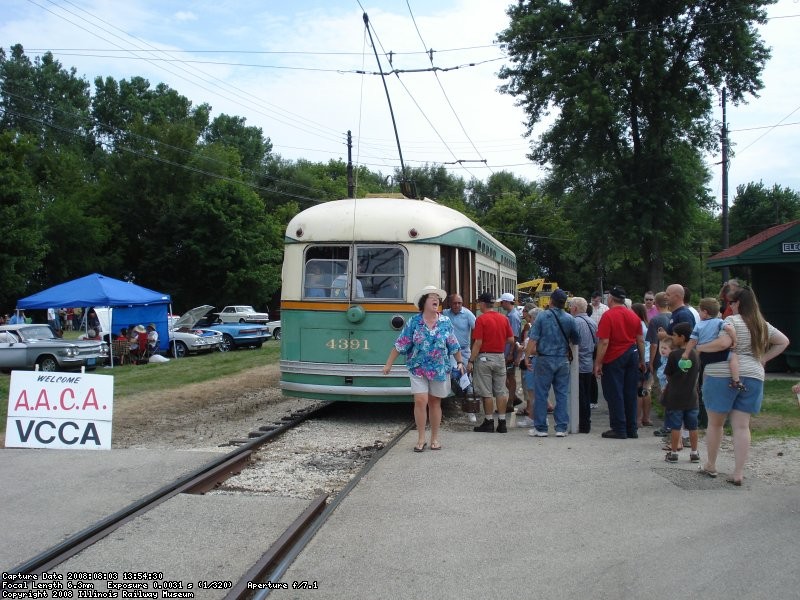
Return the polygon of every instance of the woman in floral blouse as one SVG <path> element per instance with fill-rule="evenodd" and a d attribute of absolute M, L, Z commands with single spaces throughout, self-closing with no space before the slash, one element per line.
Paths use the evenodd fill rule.
<path fill-rule="evenodd" d="M 383 368 L 384 375 L 388 375 L 396 358 L 401 354 L 405 355 L 414 401 L 414 414 L 418 436 L 414 452 L 423 452 L 427 446 L 425 430 L 429 412 L 431 428 L 431 450 L 440 450 L 439 431 L 442 416 L 441 399 L 449 394 L 450 356 L 454 354 L 460 373 L 464 373 L 460 347 L 449 318 L 439 313 L 439 306 L 446 296 L 446 292 L 433 286 L 427 286 L 419 292 L 417 304 L 420 312 L 409 319 L 396 341 Z"/>

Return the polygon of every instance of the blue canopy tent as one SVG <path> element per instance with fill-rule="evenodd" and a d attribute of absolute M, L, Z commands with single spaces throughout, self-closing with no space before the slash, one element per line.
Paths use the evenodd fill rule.
<path fill-rule="evenodd" d="M 171 301 L 171 296 L 131 283 L 95 273 L 60 284 L 19 300 L 17 304 L 17 309 L 45 309 L 53 307 L 112 307 L 111 332 L 103 332 L 114 334 L 131 324 L 147 324 L 154 323 L 159 336 L 159 349 L 163 351 L 169 348 L 168 312 Z"/>

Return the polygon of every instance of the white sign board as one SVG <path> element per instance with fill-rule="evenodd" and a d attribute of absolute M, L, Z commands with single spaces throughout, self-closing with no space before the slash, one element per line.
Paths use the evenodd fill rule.
<path fill-rule="evenodd" d="M 796 242 L 786 242 L 782 243 L 782 253 L 800 253 L 800 242 L 794 241 Z"/>
<path fill-rule="evenodd" d="M 111 449 L 113 403 L 113 376 L 78 373 L 12 371 L 10 382 L 5 447 L 68 449 Z"/>

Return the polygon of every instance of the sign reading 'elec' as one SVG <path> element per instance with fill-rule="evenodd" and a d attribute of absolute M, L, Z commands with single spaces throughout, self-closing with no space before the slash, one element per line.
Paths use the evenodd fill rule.
<path fill-rule="evenodd" d="M 793 242 L 782 242 L 782 253 L 800 253 L 800 241 Z"/>

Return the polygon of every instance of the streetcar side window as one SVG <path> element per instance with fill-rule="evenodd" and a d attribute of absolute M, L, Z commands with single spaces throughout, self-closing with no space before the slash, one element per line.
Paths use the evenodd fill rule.
<path fill-rule="evenodd" d="M 351 262 L 350 246 L 310 246 L 306 251 L 303 284 L 303 298 L 329 298 L 400 299 L 405 297 L 406 281 L 406 253 L 400 246 L 359 245 L 355 247 L 354 259 L 355 267 L 355 277 L 350 273 L 349 266 Z"/>
<path fill-rule="evenodd" d="M 350 246 L 315 246 L 307 249 L 305 259 L 303 293 L 304 298 L 335 298 L 345 296 L 347 292 Z"/>
<path fill-rule="evenodd" d="M 406 256 L 402 248 L 395 246 L 358 246 L 356 251 L 357 265 L 357 278 L 366 298 L 385 299 L 399 299 L 405 297 L 406 275 Z"/>

